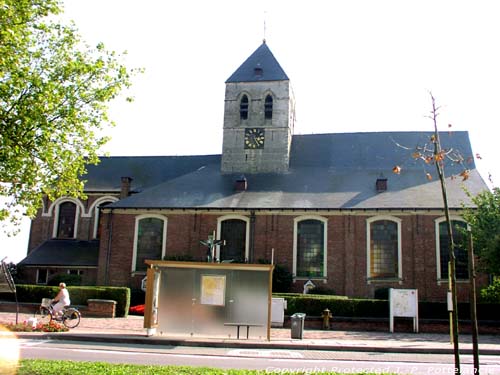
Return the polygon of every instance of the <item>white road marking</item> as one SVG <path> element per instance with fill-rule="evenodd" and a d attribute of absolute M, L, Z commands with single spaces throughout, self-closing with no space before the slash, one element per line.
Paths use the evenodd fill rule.
<path fill-rule="evenodd" d="M 229 350 L 226 354 L 230 356 L 236 356 L 266 358 L 287 358 L 300 359 L 305 357 L 300 353 L 295 351 L 277 350 L 262 350 L 240 349 Z"/>

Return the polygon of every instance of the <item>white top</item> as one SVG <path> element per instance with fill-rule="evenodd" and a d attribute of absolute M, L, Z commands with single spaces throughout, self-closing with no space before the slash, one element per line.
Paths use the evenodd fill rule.
<path fill-rule="evenodd" d="M 58 294 L 58 301 L 62 303 L 65 307 L 66 306 L 71 304 L 69 293 L 67 289 L 66 288 L 62 288 Z"/>

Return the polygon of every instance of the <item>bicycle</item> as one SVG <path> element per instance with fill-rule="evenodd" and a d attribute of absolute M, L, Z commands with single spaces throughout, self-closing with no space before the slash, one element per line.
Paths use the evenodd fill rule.
<path fill-rule="evenodd" d="M 80 322 L 81 317 L 81 313 L 76 308 L 72 307 L 64 307 L 61 311 L 62 315 L 58 318 L 55 318 L 53 309 L 52 300 L 49 298 L 43 298 L 40 307 L 35 311 L 35 316 L 39 322 L 44 323 L 48 323 L 52 321 L 60 321 L 68 328 L 74 328 L 78 326 Z"/>

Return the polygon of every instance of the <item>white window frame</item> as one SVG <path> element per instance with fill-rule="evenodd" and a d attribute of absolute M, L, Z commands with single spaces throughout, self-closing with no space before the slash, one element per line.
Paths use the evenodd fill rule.
<path fill-rule="evenodd" d="M 249 255 L 250 233 L 250 219 L 248 216 L 238 215 L 225 215 L 217 218 L 217 226 L 216 239 L 219 240 L 221 239 L 221 232 L 222 222 L 228 220 L 241 220 L 246 223 L 245 242 L 245 259 L 249 259 Z M 216 258 L 220 260 L 220 245 L 216 245 Z"/>
<path fill-rule="evenodd" d="M 136 271 L 137 254 L 138 234 L 138 229 L 139 221 L 143 219 L 152 218 L 159 219 L 163 221 L 163 235 L 162 242 L 161 259 L 163 259 L 166 253 L 167 226 L 167 221 L 169 220 L 165 216 L 157 214 L 145 214 L 136 216 L 135 221 L 134 237 L 133 252 L 131 271 L 134 273 L 145 273 L 145 271 Z"/>
<path fill-rule="evenodd" d="M 398 263 L 397 280 L 401 285 L 403 276 L 402 257 L 402 231 L 401 227 L 402 219 L 393 216 L 383 215 L 371 217 L 366 220 L 366 260 L 367 258 L 366 271 L 367 283 L 370 284 L 373 282 L 386 282 L 394 279 L 392 278 L 372 278 L 370 270 L 371 266 L 371 224 L 374 222 L 383 220 L 395 222 L 397 225 L 397 229 L 398 241 L 397 245 L 398 249 Z"/>
<path fill-rule="evenodd" d="M 294 280 L 306 280 L 310 279 L 319 280 L 326 280 L 328 267 L 327 261 L 328 257 L 328 219 L 324 217 L 317 215 L 305 215 L 305 216 L 294 217 L 293 242 L 293 266 L 292 271 Z M 323 223 L 323 233 L 324 231 L 323 240 L 323 276 L 319 277 L 312 277 L 312 278 L 301 276 L 297 276 L 297 259 L 298 245 L 297 241 L 298 237 L 298 226 L 299 222 L 306 220 L 315 220 L 319 221 Z"/>
<path fill-rule="evenodd" d="M 36 276 L 36 284 L 39 285 L 47 285 L 48 282 L 49 270 L 45 268 L 44 269 L 38 268 L 37 267 Z M 39 283 L 39 272 L 42 270 L 44 270 L 46 274 L 45 281 L 44 283 Z"/>
<path fill-rule="evenodd" d="M 76 273 L 77 274 L 74 274 L 79 276 L 83 274 L 83 270 L 79 269 L 67 269 L 67 273 L 68 275 L 72 275 L 71 271 L 76 271 Z"/>
<path fill-rule="evenodd" d="M 68 197 L 64 197 L 58 199 L 53 203 L 51 207 L 54 211 L 54 216 L 53 235 L 52 233 L 53 238 L 58 238 L 58 231 L 59 213 L 60 205 L 63 203 L 70 202 L 76 204 L 74 227 L 74 233 L 72 238 L 76 240 L 77 236 L 79 223 L 80 214 L 84 212 L 84 208 L 82 202 L 77 199 Z"/>
<path fill-rule="evenodd" d="M 439 227 L 441 223 L 446 221 L 446 217 L 444 216 L 435 219 L 435 233 L 436 255 L 436 272 L 437 284 L 439 285 L 448 283 L 448 278 L 442 278 L 441 273 L 440 240 L 440 236 Z M 467 222 L 462 217 L 457 215 L 451 215 L 450 218 L 451 221 L 459 221 L 465 223 Z M 468 279 L 461 279 L 456 282 L 468 282 Z"/>

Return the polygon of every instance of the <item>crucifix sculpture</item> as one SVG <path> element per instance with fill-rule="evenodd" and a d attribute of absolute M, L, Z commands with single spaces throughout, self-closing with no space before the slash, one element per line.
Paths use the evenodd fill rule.
<path fill-rule="evenodd" d="M 209 235 L 207 240 L 203 241 L 202 239 L 199 243 L 207 247 L 207 262 L 216 262 L 217 260 L 215 256 L 215 250 L 217 245 L 221 245 L 224 246 L 226 241 L 221 239 L 216 241 L 215 236 L 215 232 L 214 230 L 213 234 Z"/>

